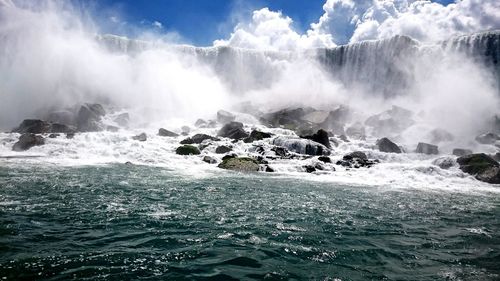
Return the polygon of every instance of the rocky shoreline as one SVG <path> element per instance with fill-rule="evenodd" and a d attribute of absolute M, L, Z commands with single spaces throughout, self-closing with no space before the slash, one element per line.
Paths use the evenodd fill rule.
<path fill-rule="evenodd" d="M 273 165 L 277 160 L 284 161 L 288 159 L 307 160 L 298 169 L 305 173 L 334 172 L 338 169 L 368 169 L 380 163 L 381 159 L 370 159 L 365 151 L 351 151 L 336 159 L 329 156 L 340 144 L 355 141 L 363 142 L 367 148 L 384 153 L 393 154 L 415 153 L 437 157 L 431 163 L 441 169 L 459 168 L 464 173 L 474 176 L 477 180 L 493 184 L 500 184 L 500 151 L 499 120 L 497 116 L 493 118 L 492 130 L 477 136 L 474 141 L 481 145 L 487 145 L 497 150 L 496 154 L 475 153 L 471 148 L 456 147 L 448 155 L 440 151 L 439 144 L 453 141 L 456 136 L 441 128 L 435 128 L 428 133 L 431 143 L 419 142 L 413 150 L 396 143 L 401 133 L 415 124 L 413 112 L 397 106 L 363 120 L 356 119 L 352 110 L 348 107 L 341 105 L 332 110 L 328 111 L 311 108 L 290 108 L 264 113 L 248 103 L 243 103 L 233 112 L 222 110 L 218 111 L 214 120 L 199 119 L 190 126 L 184 126 L 176 131 L 159 127 L 157 137 L 172 138 L 179 141 L 174 153 L 188 157 L 198 157 L 203 162 L 228 170 L 244 172 L 275 172 Z M 115 132 L 129 128 L 130 116 L 127 112 L 108 110 L 100 104 L 86 103 L 69 109 L 53 111 L 47 114 L 44 119 L 25 119 L 11 132 L 19 134 L 19 140 L 12 145 L 12 150 L 16 152 L 26 151 L 36 146 L 43 146 L 48 138 L 72 138 L 77 134 L 104 131 Z M 237 121 L 238 114 L 250 116 L 261 124 L 259 128 Z M 144 132 L 137 135 L 131 135 L 129 139 L 139 142 L 148 142 L 148 135 Z M 198 132 L 206 127 L 218 131 L 213 135 Z M 242 144 L 246 144 L 244 152 L 234 153 L 234 147 Z M 205 153 L 207 147 L 214 147 L 215 156 Z M 280 129 L 287 133 L 277 135 L 270 131 Z"/>

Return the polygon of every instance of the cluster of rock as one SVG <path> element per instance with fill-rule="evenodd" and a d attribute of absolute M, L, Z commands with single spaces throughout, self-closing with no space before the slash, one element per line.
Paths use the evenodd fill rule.
<path fill-rule="evenodd" d="M 198 119 L 193 126 L 200 128 L 220 128 L 215 136 L 199 133 L 190 136 L 191 129 L 187 125 L 181 128 L 181 135 L 163 128 L 159 129 L 157 135 L 162 137 L 175 138 L 185 136 L 179 142 L 176 153 L 180 155 L 201 155 L 203 162 L 214 164 L 223 169 L 242 171 L 275 171 L 268 162 L 277 159 L 297 159 L 304 160 L 311 159 L 309 164 L 300 166 L 304 172 L 315 172 L 324 170 L 335 171 L 335 165 L 350 169 L 369 168 L 381 161 L 374 159 L 369 159 L 364 151 L 356 151 L 345 155 L 334 163 L 329 156 L 338 143 L 365 140 L 367 135 L 379 137 L 371 148 L 381 152 L 398 154 L 412 152 L 429 155 L 440 155 L 438 143 L 452 141 L 455 137 L 444 129 L 437 128 L 428 132 L 428 139 L 431 143 L 419 142 L 413 150 L 396 144 L 392 139 L 397 139 L 403 131 L 415 124 L 413 112 L 395 105 L 389 110 L 368 117 L 365 121 L 353 120 L 353 113 L 347 106 L 340 106 L 331 111 L 318 110 L 311 108 L 290 108 L 268 113 L 263 113 L 247 105 L 245 109 L 263 124 L 272 128 L 282 128 L 292 130 L 296 135 L 278 136 L 255 129 L 248 130 L 244 124 L 236 121 L 236 114 L 222 110 L 218 111 L 216 120 L 208 120 Z M 32 119 L 25 120 L 13 131 L 22 135 L 12 148 L 15 151 L 22 151 L 45 143 L 44 135 L 53 138 L 65 133 L 67 138 L 72 138 L 76 133 L 106 130 L 117 131 L 118 127 L 104 124 L 102 120 L 107 111 L 99 104 L 84 104 L 72 111 L 56 111 L 48 114 L 46 120 Z M 451 153 L 459 158 L 443 157 L 434 160 L 433 164 L 445 170 L 457 165 L 461 170 L 474 176 L 479 180 L 491 183 L 499 183 L 499 173 L 498 162 L 500 155 L 474 154 L 470 149 L 457 148 Z M 499 118 L 497 116 L 493 131 L 482 134 L 475 139 L 478 144 L 496 146 L 500 148 L 500 138 L 497 133 L 500 128 Z M 252 144 L 253 153 L 240 157 L 233 153 L 233 146 L 228 143 L 239 143 Z M 124 113 L 114 116 L 113 122 L 118 126 L 127 128 L 129 121 L 129 114 Z M 222 161 L 203 152 L 210 145 L 216 146 L 215 154 L 224 154 Z M 144 142 L 149 138 L 145 133 L 130 137 L 134 140 Z M 268 139 L 266 147 L 259 142 Z"/>

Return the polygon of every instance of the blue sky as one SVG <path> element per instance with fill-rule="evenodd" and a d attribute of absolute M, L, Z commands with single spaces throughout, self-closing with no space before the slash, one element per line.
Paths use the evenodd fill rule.
<path fill-rule="evenodd" d="M 309 28 L 310 23 L 316 22 L 323 13 L 322 6 L 326 0 L 256 0 L 252 1 L 238 0 L 149 0 L 145 1 L 131 0 L 102 0 L 95 2 L 94 9 L 100 20 L 104 21 L 112 17 L 121 22 L 121 27 L 114 24 L 99 24 L 107 28 L 103 31 L 123 35 L 133 36 L 134 30 L 147 29 L 160 33 L 175 32 L 181 35 L 184 42 L 200 46 L 211 45 L 214 40 L 228 37 L 235 25 L 243 19 L 250 17 L 252 11 L 265 7 L 275 11 L 279 10 L 293 19 L 295 30 L 303 32 Z M 160 22 L 164 28 L 155 28 L 151 25 L 156 21 Z M 439 0 L 443 5 L 454 1 L 451 0 Z"/>

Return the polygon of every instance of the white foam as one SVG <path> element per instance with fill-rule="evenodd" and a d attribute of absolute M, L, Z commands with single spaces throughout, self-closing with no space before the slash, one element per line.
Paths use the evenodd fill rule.
<path fill-rule="evenodd" d="M 63 134 L 57 138 L 45 138 L 46 144 L 34 147 L 24 152 L 12 152 L 12 146 L 20 135 L 15 133 L 0 133 L 0 164 L 6 166 L 42 165 L 69 166 L 102 165 L 131 162 L 136 165 L 162 167 L 170 172 L 183 176 L 197 178 L 225 176 L 231 175 L 235 172 L 220 169 L 215 165 L 202 162 L 203 156 L 208 155 L 220 160 L 223 155 L 215 153 L 215 148 L 222 143 L 233 147 L 233 152 L 240 156 L 259 155 L 255 150 L 258 144 L 270 151 L 274 137 L 253 143 L 235 142 L 226 138 L 220 142 L 209 144 L 199 156 L 182 156 L 175 153 L 180 141 L 188 136 L 162 137 L 157 135 L 158 123 L 144 129 L 121 130 L 113 132 L 77 133 L 73 139 L 67 139 Z M 370 168 L 349 169 L 333 164 L 323 164 L 327 169 L 310 174 L 304 172 L 302 166 L 318 162 L 316 157 L 305 159 L 277 159 L 268 161 L 276 173 L 259 173 L 263 176 L 290 178 L 338 184 L 399 188 L 441 189 L 462 192 L 500 192 L 498 186 L 482 183 L 459 170 L 456 166 L 446 170 L 433 165 L 432 161 L 439 157 L 413 153 L 392 154 L 374 150 L 375 139 L 368 139 L 364 141 L 339 142 L 339 146 L 333 148 L 331 156 L 333 163 L 342 158 L 346 153 L 354 151 L 363 151 L 371 158 L 378 159 L 382 162 Z M 275 137 L 284 136 L 295 136 L 292 131 L 276 128 L 267 128 L 257 124 L 244 126 L 248 132 L 253 128 L 272 133 Z M 203 133 L 215 136 L 219 128 L 193 128 L 190 134 Z M 147 133 L 147 142 L 134 141 L 131 137 L 143 132 Z M 164 127 L 170 130 L 180 131 L 179 126 L 185 123 L 168 121 L 163 124 L 176 124 L 176 126 Z M 275 152 L 268 152 L 269 156 L 273 156 Z"/>

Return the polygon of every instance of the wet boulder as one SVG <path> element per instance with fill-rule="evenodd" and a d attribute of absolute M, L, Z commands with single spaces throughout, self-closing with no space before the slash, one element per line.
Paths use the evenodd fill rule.
<path fill-rule="evenodd" d="M 215 153 L 220 154 L 224 154 L 229 152 L 232 151 L 232 148 L 228 146 L 223 145 L 216 147 Z"/>
<path fill-rule="evenodd" d="M 476 141 L 481 144 L 493 144 L 498 140 L 500 140 L 500 137 L 496 134 L 490 132 L 490 133 L 481 134 L 475 138 Z"/>
<path fill-rule="evenodd" d="M 223 110 L 219 110 L 217 113 L 217 121 L 222 124 L 225 124 L 234 121 L 236 118 L 236 116 L 230 112 Z"/>
<path fill-rule="evenodd" d="M 326 156 L 322 156 L 318 157 L 318 160 L 324 163 L 332 163 L 332 161 L 330 157 Z"/>
<path fill-rule="evenodd" d="M 245 157 L 234 157 L 230 158 L 227 158 L 223 160 L 223 162 L 218 165 L 219 168 L 236 171 L 247 172 L 255 172 L 259 171 L 260 167 L 257 161 L 251 158 Z"/>
<path fill-rule="evenodd" d="M 36 134 L 49 133 L 51 129 L 51 123 L 36 119 L 26 119 L 22 121 L 22 122 L 18 127 L 12 131 L 23 134 L 26 133 Z"/>
<path fill-rule="evenodd" d="M 20 137 L 18 141 L 14 144 L 12 150 L 15 151 L 24 151 L 29 149 L 35 146 L 40 146 L 46 143 L 43 137 L 32 133 L 25 133 L 20 136 Z"/>
<path fill-rule="evenodd" d="M 441 168 L 442 169 L 448 169 L 456 165 L 456 161 L 454 158 L 446 156 L 442 157 L 440 157 L 432 161 L 432 164 Z"/>
<path fill-rule="evenodd" d="M 373 166 L 373 165 L 377 163 L 376 160 L 369 160 L 367 156 L 364 152 L 359 151 L 355 151 L 347 154 L 343 156 L 342 160 L 337 161 L 336 164 L 339 165 L 349 168 L 358 168 L 365 167 L 369 168 Z"/>
<path fill-rule="evenodd" d="M 483 153 L 479 153 L 477 154 L 472 154 L 464 156 L 457 158 L 457 161 L 462 171 L 471 175 L 475 176 L 478 180 L 494 184 L 500 184 L 500 164 L 496 160 L 489 156 Z"/>
<path fill-rule="evenodd" d="M 278 146 L 276 146 L 271 149 L 278 157 L 284 158 L 288 157 L 290 154 L 288 150 L 284 147 Z"/>
<path fill-rule="evenodd" d="M 302 167 L 306 173 L 312 173 L 316 171 L 316 169 L 314 165 L 306 165 L 302 166 Z"/>
<path fill-rule="evenodd" d="M 257 130 L 252 130 L 252 131 L 248 137 L 244 139 L 245 144 L 246 143 L 250 143 L 252 142 L 261 140 L 266 138 L 270 138 L 272 135 L 269 133 L 262 132 Z"/>
<path fill-rule="evenodd" d="M 243 124 L 240 122 L 230 122 L 226 124 L 218 131 L 218 136 L 223 137 L 230 138 L 236 140 L 237 140 L 249 137 L 249 135 L 243 128 Z"/>
<path fill-rule="evenodd" d="M 22 133 L 20 134 L 27 133 L 39 134 L 48 133 L 66 133 L 75 131 L 74 127 L 63 124 L 46 122 L 46 121 L 35 119 L 26 119 L 12 132 Z"/>
<path fill-rule="evenodd" d="M 438 147 L 438 146 L 426 143 L 424 143 L 420 142 L 420 144 L 419 142 L 415 151 L 417 153 L 432 155 L 439 154 Z"/>
<path fill-rule="evenodd" d="M 176 154 L 181 155 L 198 155 L 201 153 L 199 149 L 196 147 L 192 145 L 187 144 L 181 146 L 176 149 Z"/>
<path fill-rule="evenodd" d="M 142 133 L 140 134 L 132 137 L 133 141 L 134 140 L 143 142 L 147 140 L 147 136 L 146 133 Z"/>
<path fill-rule="evenodd" d="M 103 129 L 101 122 L 102 117 L 106 114 L 106 112 L 103 107 L 99 104 L 85 104 L 80 107 L 76 119 L 77 130 L 81 132 L 90 132 L 99 131 Z"/>
<path fill-rule="evenodd" d="M 452 154 L 456 156 L 463 156 L 468 155 L 473 153 L 473 151 L 468 149 L 455 148 L 454 150 L 453 148 Z"/>
<path fill-rule="evenodd" d="M 400 147 L 393 142 L 387 138 L 383 138 L 378 140 L 377 139 L 376 145 L 379 150 L 379 151 L 389 153 L 400 153 L 402 152 Z"/>
<path fill-rule="evenodd" d="M 197 134 L 193 136 L 185 139 L 180 142 L 182 144 L 199 144 L 206 140 L 219 141 L 219 139 L 206 134 Z"/>
<path fill-rule="evenodd" d="M 301 138 L 308 139 L 323 145 L 328 148 L 331 149 L 331 147 L 328 134 L 327 132 L 321 129 L 315 133 L 315 134 L 307 136 L 301 136 Z"/>
<path fill-rule="evenodd" d="M 171 131 L 167 130 L 163 128 L 160 128 L 158 132 L 158 135 L 164 137 L 175 137 L 179 136 L 178 134 Z"/>
<path fill-rule="evenodd" d="M 210 156 L 204 156 L 202 159 L 202 161 L 207 163 L 210 164 L 216 164 L 217 162 L 218 161 L 214 158 Z"/>
<path fill-rule="evenodd" d="M 273 140 L 273 144 L 277 146 L 284 147 L 289 151 L 292 151 L 299 154 L 303 154 L 315 156 L 322 155 L 329 155 L 330 153 L 329 149 L 325 146 L 321 144 L 311 140 L 307 139 L 295 138 L 278 137 Z"/>
<path fill-rule="evenodd" d="M 270 113 L 265 114 L 261 117 L 260 121 L 264 124 L 271 127 L 283 127 L 289 129 L 295 129 L 301 125 L 308 122 L 301 119 L 306 113 L 303 108 L 288 108 L 282 110 Z"/>

